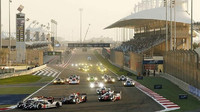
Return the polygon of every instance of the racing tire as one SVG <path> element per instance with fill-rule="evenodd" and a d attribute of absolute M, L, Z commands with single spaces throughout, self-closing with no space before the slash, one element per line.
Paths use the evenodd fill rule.
<path fill-rule="evenodd" d="M 40 103 L 37 108 L 38 110 L 42 109 L 42 105 Z"/>
<path fill-rule="evenodd" d="M 56 106 L 57 109 L 58 107 L 59 109 L 60 105 L 57 101 Z"/>

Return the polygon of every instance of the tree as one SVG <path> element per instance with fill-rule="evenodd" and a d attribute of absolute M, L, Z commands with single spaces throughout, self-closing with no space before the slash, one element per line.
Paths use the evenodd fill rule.
<path fill-rule="evenodd" d="M 195 49 L 199 47 L 198 43 L 194 42 L 196 43 L 193 43 L 193 49 Z"/>

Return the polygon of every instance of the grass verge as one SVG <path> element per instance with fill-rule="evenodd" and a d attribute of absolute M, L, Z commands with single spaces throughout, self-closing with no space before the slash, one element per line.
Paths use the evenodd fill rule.
<path fill-rule="evenodd" d="M 31 83 L 39 81 L 41 78 L 40 76 L 28 75 L 22 75 L 24 76 L 20 76 L 3 79 L 0 79 L 0 85 L 5 85 L 14 84 L 18 84 Z"/>
<path fill-rule="evenodd" d="M 34 92 L 40 88 L 41 87 L 8 87 L 10 88 L 4 87 L 6 88 L 0 88 L 1 89 L 0 94 L 5 94 L 3 95 L 8 94 L 30 94 Z"/>
<path fill-rule="evenodd" d="M 0 105 L 0 108 L 5 108 L 10 106 L 12 105 Z"/>
<path fill-rule="evenodd" d="M 181 112 L 193 110 L 200 109 L 200 101 L 196 99 L 196 98 L 191 95 L 188 95 L 188 99 L 186 100 L 182 100 L 178 99 L 178 95 L 181 94 L 187 94 L 186 92 L 179 88 L 179 87 L 168 80 L 161 77 L 144 77 L 144 79 L 142 80 L 137 80 L 135 75 L 130 78 L 132 78 L 146 87 L 163 96 L 164 97 L 177 104 L 182 108 L 178 110 L 174 110 L 177 112 Z M 96 56 L 99 60 L 100 61 L 108 68 L 117 74 L 121 75 L 124 74 L 124 75 L 128 73 L 127 71 L 120 71 L 120 68 L 117 67 L 113 65 L 107 60 L 106 60 L 99 54 L 96 51 L 94 52 Z M 154 85 L 157 84 L 162 84 L 163 88 L 163 89 L 158 90 L 154 89 Z"/>

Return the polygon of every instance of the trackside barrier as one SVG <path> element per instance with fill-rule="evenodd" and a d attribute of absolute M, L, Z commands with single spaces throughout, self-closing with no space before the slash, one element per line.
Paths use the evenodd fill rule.
<path fill-rule="evenodd" d="M 189 92 L 194 95 L 198 97 L 200 100 L 200 91 L 197 87 L 196 89 L 195 87 L 190 85 L 189 88 Z"/>
<path fill-rule="evenodd" d="M 183 90 L 188 93 L 189 93 L 195 97 L 200 100 L 200 90 L 196 88 L 195 87 L 190 85 L 183 81 L 173 76 L 166 73 L 164 73 L 160 75 L 162 77 L 166 79 L 171 81 L 173 83 L 178 86 Z"/>
<path fill-rule="evenodd" d="M 0 79 L 8 78 L 11 77 L 20 76 L 24 75 L 31 74 L 46 67 L 46 63 L 45 65 L 42 65 L 38 67 L 25 71 L 13 73 L 1 74 L 0 75 Z"/>
<path fill-rule="evenodd" d="M 14 73 L 15 71 L 15 69 L 13 68 L 7 68 L 9 69 L 5 68 L 1 68 L 3 69 L 0 69 L 0 74 L 9 73 Z"/>

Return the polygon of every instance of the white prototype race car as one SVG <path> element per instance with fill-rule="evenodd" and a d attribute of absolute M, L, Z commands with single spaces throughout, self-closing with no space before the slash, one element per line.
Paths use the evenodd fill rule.
<path fill-rule="evenodd" d="M 36 98 L 31 98 L 24 102 L 22 102 L 18 103 L 17 107 L 20 108 L 29 110 L 36 109 L 41 109 L 54 108 L 58 108 L 62 106 L 62 102 L 58 101 L 54 101 L 54 98 L 50 97 L 52 98 L 48 97 L 50 98 L 44 97 L 46 98 L 42 97 L 34 97 Z"/>

